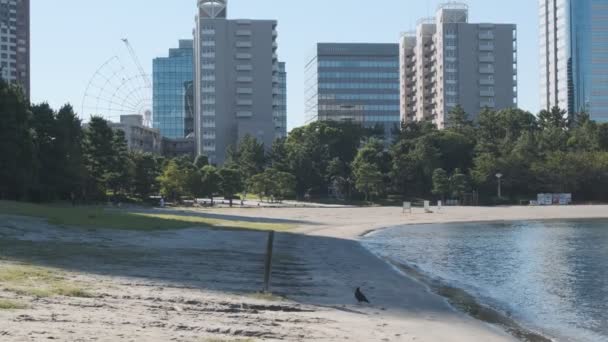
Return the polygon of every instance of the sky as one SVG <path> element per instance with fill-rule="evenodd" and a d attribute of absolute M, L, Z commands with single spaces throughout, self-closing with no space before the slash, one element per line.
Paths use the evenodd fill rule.
<path fill-rule="evenodd" d="M 109 59 L 117 55 L 130 74 L 137 71 L 120 39 L 128 37 L 146 73 L 152 73 L 152 59 L 167 55 L 169 48 L 176 47 L 179 39 L 191 39 L 197 0 L 31 0 L 32 103 L 47 102 L 56 109 L 69 102 L 80 114 L 88 83 L 100 79 L 93 74 Z M 317 42 L 346 42 L 397 43 L 401 32 L 413 30 L 419 18 L 433 16 L 438 5 L 444 1 L 436 0 L 250 0 L 228 0 L 228 18 L 269 19 L 278 20 L 279 59 L 287 63 L 288 125 L 290 129 L 304 124 L 304 69 L 306 60 Z M 518 28 L 518 69 L 519 107 L 536 113 L 539 108 L 538 63 L 538 6 L 536 0 L 469 0 L 469 22 L 515 23 Z M 107 68 L 102 68 L 102 74 L 107 74 Z M 88 91 L 89 95 L 96 95 L 95 91 Z"/>

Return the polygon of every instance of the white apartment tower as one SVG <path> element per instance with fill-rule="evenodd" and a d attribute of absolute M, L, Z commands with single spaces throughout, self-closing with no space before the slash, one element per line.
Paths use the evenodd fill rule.
<path fill-rule="evenodd" d="M 421 120 L 431 120 L 440 128 L 445 127 L 450 110 L 460 104 L 473 120 L 484 108 L 503 109 L 517 106 L 517 41 L 516 26 L 512 24 L 494 24 L 488 23 L 474 24 L 468 23 L 468 5 L 452 2 L 439 6 L 436 17 L 422 19 L 418 22 L 416 31 L 403 34 L 400 41 L 400 76 L 401 116 L 404 121 Z"/>
<path fill-rule="evenodd" d="M 252 135 L 269 149 L 278 134 L 275 119 L 282 106 L 280 68 L 277 53 L 277 21 L 270 20 L 227 19 L 227 0 L 198 0 L 198 13 L 194 35 L 194 90 L 196 147 L 198 155 L 207 155 L 212 163 L 221 164 L 225 161 L 227 147 L 236 145 L 245 135 Z"/>

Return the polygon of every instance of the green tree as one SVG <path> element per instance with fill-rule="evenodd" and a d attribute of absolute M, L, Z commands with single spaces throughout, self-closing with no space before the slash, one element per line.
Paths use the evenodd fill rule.
<path fill-rule="evenodd" d="M 32 125 L 34 132 L 34 141 L 36 152 L 35 160 L 34 175 L 30 188 L 30 193 L 31 199 L 38 201 L 51 201 L 57 199 L 60 176 L 63 172 L 63 157 L 56 143 L 57 124 L 55 118 L 55 112 L 47 103 L 31 106 L 32 116 Z"/>
<path fill-rule="evenodd" d="M 250 193 L 257 195 L 262 202 L 266 198 L 270 198 L 272 195 L 272 191 L 271 189 L 273 185 L 273 180 L 269 178 L 268 172 L 264 172 L 254 176 L 249 179 L 247 188 Z"/>
<path fill-rule="evenodd" d="M 114 138 L 114 134 L 107 121 L 100 117 L 91 117 L 91 119 L 85 132 L 83 144 L 83 149 L 84 165 L 87 177 L 84 197 L 99 200 L 105 199 L 106 195 L 107 184 L 110 177 L 111 167 L 115 162 L 114 148 L 113 144 Z"/>
<path fill-rule="evenodd" d="M 370 138 L 358 151 L 356 156 L 352 164 L 352 168 L 354 175 L 355 183 L 359 183 L 361 185 L 362 177 L 366 177 L 370 175 L 367 171 L 369 171 L 368 165 L 372 165 L 380 174 L 380 178 L 382 182 L 381 191 L 377 193 L 376 188 L 370 188 L 371 192 L 369 191 L 365 192 L 366 201 L 370 194 L 377 195 L 384 193 L 385 183 L 385 176 L 389 173 L 391 165 L 390 156 L 385 150 L 384 144 L 379 140 L 375 138 Z M 370 178 L 366 178 L 365 182 L 371 180 Z M 359 191 L 361 191 L 360 187 L 356 186 Z M 365 172 L 362 174 L 358 174 L 361 172 Z M 388 179 L 386 179 L 386 183 L 388 183 Z"/>
<path fill-rule="evenodd" d="M 28 104 L 20 88 L 0 80 L 0 198 L 11 199 L 22 199 L 26 197 L 28 188 L 33 179 L 32 171 L 35 167 L 35 147 L 33 143 L 34 133 L 31 127 L 31 113 L 28 109 Z"/>
<path fill-rule="evenodd" d="M 567 128 L 569 124 L 567 113 L 566 111 L 559 108 L 560 107 L 554 106 L 550 111 L 544 110 L 541 111 L 538 116 L 540 127 L 543 130 L 551 128 L 561 129 L 563 130 Z"/>
<path fill-rule="evenodd" d="M 273 192 L 273 196 L 277 201 L 281 202 L 286 199 L 294 195 L 295 191 L 296 181 L 295 176 L 289 173 L 280 171 L 275 171 L 273 176 L 274 182 Z"/>
<path fill-rule="evenodd" d="M 380 171 L 384 173 L 388 172 L 390 168 L 390 157 L 386 151 L 383 142 L 375 138 L 370 138 L 358 151 L 355 158 L 353 162 L 353 168 L 356 169 L 359 164 L 363 164 L 365 163 L 377 166 Z"/>
<path fill-rule="evenodd" d="M 360 191 L 365 194 L 365 200 L 367 201 L 371 199 L 373 195 L 380 195 L 384 190 L 383 176 L 377 166 L 367 163 L 359 163 L 354 170 L 355 181 L 355 185 L 358 191 Z"/>
<path fill-rule="evenodd" d="M 289 173 L 280 171 L 270 168 L 264 171 L 264 172 L 254 176 L 248 181 L 248 190 L 257 195 L 263 201 L 265 197 L 271 201 L 276 201 L 280 202 L 293 195 L 296 184 L 295 176 Z"/>
<path fill-rule="evenodd" d="M 438 196 L 443 200 L 445 200 L 445 196 L 450 192 L 450 179 L 446 171 L 440 168 L 433 171 L 433 188 L 432 193 L 437 196 Z"/>
<path fill-rule="evenodd" d="M 203 197 L 211 199 L 210 200 L 213 206 L 215 193 L 216 194 L 220 192 L 221 178 L 216 167 L 210 165 L 206 165 L 201 171 L 201 176 L 203 193 Z"/>
<path fill-rule="evenodd" d="M 62 171 L 59 175 L 57 188 L 62 199 L 75 199 L 82 196 L 85 185 L 85 178 L 86 174 L 83 157 L 83 140 L 84 134 L 81 121 L 74 111 L 72 106 L 68 104 L 62 107 L 57 113 L 56 118 L 56 125 L 55 142 L 58 152 L 60 162 L 63 166 Z"/>
<path fill-rule="evenodd" d="M 243 178 L 245 181 L 257 174 L 262 172 L 266 161 L 265 154 L 264 145 L 251 135 L 248 134 L 243 137 L 239 143 L 235 154 L 230 155 L 229 164 L 237 166 L 241 173 Z"/>
<path fill-rule="evenodd" d="M 135 165 L 130 157 L 124 131 L 120 130 L 116 130 L 113 135 L 112 144 L 112 155 L 111 162 L 108 166 L 106 178 L 107 184 L 107 188 L 112 190 L 115 196 L 121 194 L 130 193 L 135 171 Z"/>
<path fill-rule="evenodd" d="M 462 200 L 464 196 L 468 189 L 468 183 L 467 176 L 462 173 L 460 169 L 456 169 L 452 175 L 449 180 L 449 188 L 452 196 Z"/>
<path fill-rule="evenodd" d="M 206 166 L 209 165 L 209 161 L 208 157 L 203 155 L 200 155 L 195 158 L 194 165 L 197 170 L 201 170 L 202 169 Z"/>
<path fill-rule="evenodd" d="M 448 113 L 448 117 L 447 121 L 445 125 L 447 129 L 452 131 L 458 133 L 466 135 L 473 133 L 473 122 L 469 120 L 469 116 L 460 105 L 455 106 Z"/>
<path fill-rule="evenodd" d="M 187 194 L 187 189 L 189 181 L 189 175 L 180 164 L 178 160 L 174 159 L 169 161 L 162 173 L 158 178 L 158 181 L 160 185 L 160 191 L 162 196 L 172 201 L 181 201 L 181 197 Z"/>
<path fill-rule="evenodd" d="M 229 200 L 231 208 L 233 205 L 233 200 L 236 194 L 243 191 L 244 189 L 241 173 L 238 169 L 227 167 L 225 167 L 219 170 L 219 175 L 221 180 L 220 187 L 224 197 Z"/>
<path fill-rule="evenodd" d="M 289 166 L 288 153 L 286 145 L 286 138 L 281 138 L 274 141 L 270 151 L 268 155 L 268 159 L 270 167 L 285 172 L 289 172 L 291 171 Z"/>
<path fill-rule="evenodd" d="M 153 155 L 149 153 L 133 152 L 130 157 L 134 165 L 133 186 L 134 191 L 137 196 L 142 199 L 146 199 L 153 194 L 159 191 L 158 178 L 161 172 L 158 159 Z"/>

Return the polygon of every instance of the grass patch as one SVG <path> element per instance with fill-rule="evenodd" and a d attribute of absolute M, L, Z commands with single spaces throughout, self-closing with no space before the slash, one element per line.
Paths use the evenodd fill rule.
<path fill-rule="evenodd" d="M 117 229 L 145 231 L 179 229 L 195 227 L 234 229 L 287 231 L 291 226 L 286 224 L 268 223 L 226 220 L 203 217 L 194 213 L 172 214 L 132 212 L 127 210 L 111 210 L 100 207 L 74 207 L 63 205 L 41 205 L 8 201 L 0 201 L 0 214 L 34 217 L 46 219 L 50 224 L 66 226 Z"/>
<path fill-rule="evenodd" d="M 37 267 L 21 265 L 14 265 L 8 266 L 4 265 L 0 265 L 0 285 L 7 291 L 20 295 L 44 298 L 46 297 L 61 296 L 71 297 L 90 298 L 94 296 L 85 290 L 79 283 L 67 280 L 62 276 L 60 272 Z"/>
<path fill-rule="evenodd" d="M 25 304 L 15 301 L 4 299 L 0 299 L 0 310 L 17 310 L 26 309 L 27 307 Z"/>

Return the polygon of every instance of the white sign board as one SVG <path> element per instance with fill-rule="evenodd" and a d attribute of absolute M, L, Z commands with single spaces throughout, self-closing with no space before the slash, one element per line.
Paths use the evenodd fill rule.
<path fill-rule="evenodd" d="M 412 207 L 411 202 L 404 202 L 403 205 L 403 213 L 407 212 L 412 213 Z"/>

